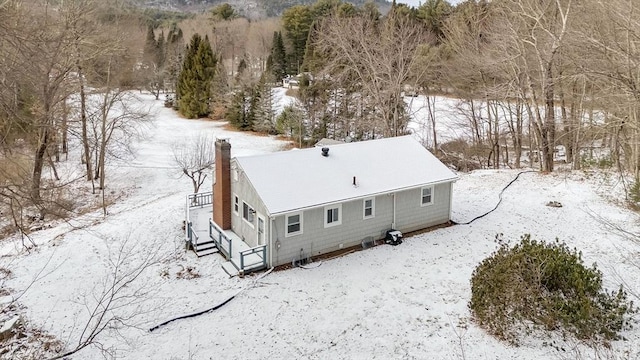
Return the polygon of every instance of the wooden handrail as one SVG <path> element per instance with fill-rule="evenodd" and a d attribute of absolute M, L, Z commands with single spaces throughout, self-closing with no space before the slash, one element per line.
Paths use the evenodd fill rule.
<path fill-rule="evenodd" d="M 193 227 L 192 222 L 188 222 L 187 225 L 188 229 L 187 234 L 188 232 L 188 238 L 191 244 L 195 247 L 198 243 L 199 238 L 196 232 L 194 230 L 193 232 Z M 194 240 L 195 237 L 195 242 Z"/>
<path fill-rule="evenodd" d="M 256 247 L 245 250 L 240 252 L 240 270 L 244 270 L 245 266 L 244 261 L 245 256 L 248 256 L 254 254 L 258 255 L 262 260 L 262 265 L 266 267 L 266 245 L 261 245 Z M 250 264 L 248 265 L 254 265 L 259 263 L 257 261 L 256 263 Z"/>
<path fill-rule="evenodd" d="M 200 207 L 201 207 L 212 204 L 213 202 L 213 194 L 212 192 L 208 192 L 206 193 L 197 193 L 188 195 L 188 204 L 189 208 Z"/>
<path fill-rule="evenodd" d="M 223 254 L 227 259 L 231 259 L 232 249 L 232 239 L 226 236 L 223 230 L 218 227 L 213 221 L 209 220 L 209 232 L 210 238 L 215 242 L 216 246 Z M 223 243 L 223 239 L 228 247 L 228 250 L 224 248 Z M 214 236 L 214 229 L 218 236 Z"/>

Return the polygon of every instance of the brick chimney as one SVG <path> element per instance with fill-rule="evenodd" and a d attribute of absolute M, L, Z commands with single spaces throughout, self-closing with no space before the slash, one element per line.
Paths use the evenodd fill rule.
<path fill-rule="evenodd" d="M 218 226 L 224 230 L 231 229 L 231 182 L 230 165 L 231 155 L 230 153 L 231 145 L 228 139 L 216 139 L 215 146 L 215 176 L 213 190 L 213 220 Z"/>

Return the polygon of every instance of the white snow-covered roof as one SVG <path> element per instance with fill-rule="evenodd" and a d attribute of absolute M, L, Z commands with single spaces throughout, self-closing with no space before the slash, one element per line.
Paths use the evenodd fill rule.
<path fill-rule="evenodd" d="M 326 146 L 330 149 L 327 157 L 323 156 L 320 148 L 287 151 L 255 156 L 237 157 L 236 161 L 261 198 L 268 211 L 272 215 L 384 193 L 431 184 L 457 180 L 457 176 L 411 136 L 391 138 Z M 352 185 L 355 176 L 356 186 Z"/>

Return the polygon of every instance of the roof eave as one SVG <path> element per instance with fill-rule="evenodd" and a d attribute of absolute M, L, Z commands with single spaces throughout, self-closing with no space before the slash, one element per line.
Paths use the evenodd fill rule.
<path fill-rule="evenodd" d="M 447 183 L 451 183 L 456 182 L 459 178 L 456 174 L 453 177 L 432 182 L 423 183 L 415 185 L 405 187 L 386 190 L 381 192 L 371 193 L 364 195 L 347 198 L 336 201 L 333 201 L 311 205 L 308 206 L 290 209 L 273 212 L 265 205 L 271 216 L 273 217 L 290 213 L 303 211 L 316 208 L 322 207 L 333 204 L 343 203 L 345 202 L 368 198 L 376 196 L 414 189 L 432 185 L 437 185 Z"/>

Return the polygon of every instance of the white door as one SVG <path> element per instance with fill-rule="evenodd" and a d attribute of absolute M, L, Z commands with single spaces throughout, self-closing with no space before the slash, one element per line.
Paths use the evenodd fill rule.
<path fill-rule="evenodd" d="M 257 228 L 257 239 L 258 245 L 264 245 L 265 239 L 265 222 L 264 217 L 258 214 L 257 219 L 258 219 Z"/>

